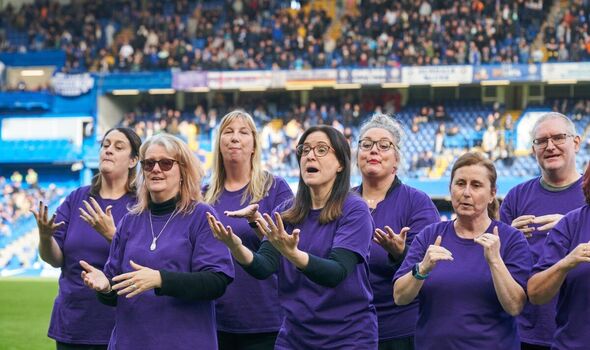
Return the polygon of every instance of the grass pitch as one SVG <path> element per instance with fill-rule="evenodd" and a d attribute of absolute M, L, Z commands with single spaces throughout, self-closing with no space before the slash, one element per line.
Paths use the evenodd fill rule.
<path fill-rule="evenodd" d="M 57 293 L 57 280 L 38 278 L 33 279 L 17 278 L 0 278 L 0 350 L 55 350 L 55 342 L 47 337 L 47 331 L 54 299 Z"/>

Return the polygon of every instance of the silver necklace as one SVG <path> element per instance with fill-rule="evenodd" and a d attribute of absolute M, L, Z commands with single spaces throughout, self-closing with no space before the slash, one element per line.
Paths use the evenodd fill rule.
<path fill-rule="evenodd" d="M 153 238 L 152 242 L 150 246 L 150 251 L 154 251 L 157 247 L 157 241 L 159 237 L 160 237 L 167 225 L 171 220 L 177 213 L 177 209 L 175 209 L 172 214 L 168 219 L 161 230 L 157 236 L 154 233 L 153 225 L 152 220 L 152 215 L 151 210 L 149 216 L 151 232 Z"/>

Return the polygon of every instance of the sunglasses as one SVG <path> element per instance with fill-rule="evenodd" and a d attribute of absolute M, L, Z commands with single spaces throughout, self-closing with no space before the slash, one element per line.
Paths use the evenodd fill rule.
<path fill-rule="evenodd" d="M 158 164 L 161 171 L 167 171 L 171 170 L 174 165 L 174 163 L 179 161 L 172 159 L 168 159 L 164 158 L 164 159 L 157 160 L 151 159 L 147 159 L 143 160 L 140 162 L 143 170 L 148 172 L 153 170 L 156 164 Z"/>

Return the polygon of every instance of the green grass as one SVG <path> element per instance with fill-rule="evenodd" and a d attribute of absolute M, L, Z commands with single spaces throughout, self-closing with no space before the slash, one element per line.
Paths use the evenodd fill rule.
<path fill-rule="evenodd" d="M 47 331 L 54 299 L 57 293 L 57 281 L 53 279 L 0 278 L 0 350 L 27 350 L 32 349 L 36 350 L 55 349 L 55 342 L 47 337 Z"/>

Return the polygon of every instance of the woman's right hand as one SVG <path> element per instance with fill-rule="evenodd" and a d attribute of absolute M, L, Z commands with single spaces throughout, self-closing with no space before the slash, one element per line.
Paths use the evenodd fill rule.
<path fill-rule="evenodd" d="M 34 216 L 36 220 L 39 232 L 40 238 L 43 239 L 48 239 L 52 237 L 57 228 L 64 224 L 64 222 L 55 223 L 56 214 L 54 213 L 50 219 L 48 219 L 48 206 L 44 205 L 43 201 L 39 201 L 39 211 L 37 212 L 31 209 L 30 211 Z"/>
<path fill-rule="evenodd" d="M 451 252 L 445 248 L 441 246 L 442 240 L 442 236 L 438 235 L 433 245 L 429 246 L 422 261 L 419 266 L 421 274 L 427 274 L 431 272 L 439 261 L 452 261 L 453 257 Z"/>
<path fill-rule="evenodd" d="M 211 213 L 207 212 L 207 220 L 215 238 L 224 243 L 231 250 L 232 250 L 242 245 L 242 240 L 238 236 L 234 234 L 232 229 L 230 226 L 224 227 L 222 223 L 214 217 Z"/>
<path fill-rule="evenodd" d="M 83 280 L 85 285 L 92 289 L 101 293 L 109 293 L 111 290 L 111 286 L 109 281 L 103 272 L 84 261 L 82 259 L 79 263 L 84 270 L 81 274 Z"/>
<path fill-rule="evenodd" d="M 259 206 L 259 204 L 251 204 L 239 210 L 233 211 L 225 211 L 224 214 L 229 217 L 241 218 L 245 218 L 250 222 L 254 222 L 260 217 L 262 217 L 260 213 L 258 212 Z"/>

